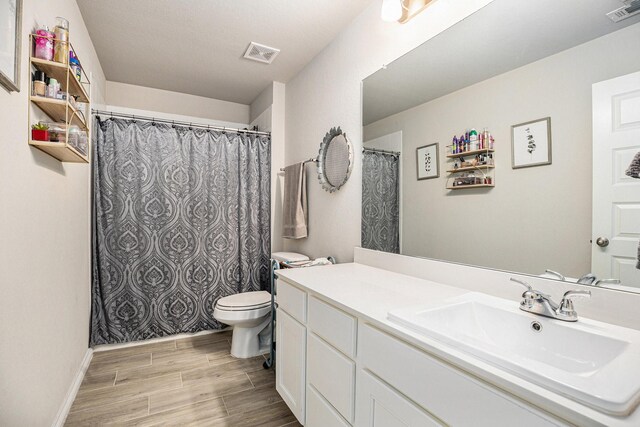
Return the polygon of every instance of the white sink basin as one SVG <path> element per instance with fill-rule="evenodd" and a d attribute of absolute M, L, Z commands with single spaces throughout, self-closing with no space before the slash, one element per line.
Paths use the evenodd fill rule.
<path fill-rule="evenodd" d="M 389 319 L 406 327 L 477 357 L 497 367 L 505 369 L 541 386 L 604 412 L 616 415 L 626 415 L 632 412 L 640 401 L 640 332 L 630 329 L 581 318 L 578 322 L 565 322 L 520 311 L 516 302 L 477 293 L 468 293 L 461 296 L 449 299 L 439 304 L 394 310 L 388 313 Z M 542 329 L 535 331 L 532 322 L 538 322 Z"/>

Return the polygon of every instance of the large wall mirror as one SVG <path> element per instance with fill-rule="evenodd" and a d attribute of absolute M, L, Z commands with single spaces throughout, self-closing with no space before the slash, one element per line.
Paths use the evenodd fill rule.
<path fill-rule="evenodd" d="M 454 262 L 573 281 L 640 293 L 640 178 L 626 172 L 640 151 L 640 14 L 615 23 L 605 15 L 623 4 L 618 0 L 495 0 L 466 19 L 363 80 L 363 172 L 362 247 Z"/>

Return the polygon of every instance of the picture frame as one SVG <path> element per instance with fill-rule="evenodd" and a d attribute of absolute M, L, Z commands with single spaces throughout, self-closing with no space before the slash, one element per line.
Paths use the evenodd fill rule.
<path fill-rule="evenodd" d="M 437 178 L 440 176 L 439 169 L 439 144 L 437 143 L 427 145 L 416 148 L 417 166 L 417 180 L 421 180 Z"/>
<path fill-rule="evenodd" d="M 511 126 L 512 148 L 512 169 L 540 166 L 552 164 L 551 117 L 547 117 L 526 122 Z"/>
<path fill-rule="evenodd" d="M 22 37 L 21 30 L 23 0 L 0 0 L 0 35 L 8 35 L 10 40 L 0 39 L 0 84 L 9 92 L 15 91 L 20 92 L 20 74 L 21 52 Z"/>

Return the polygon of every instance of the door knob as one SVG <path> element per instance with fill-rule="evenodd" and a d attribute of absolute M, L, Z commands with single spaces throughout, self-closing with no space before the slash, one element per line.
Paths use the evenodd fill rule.
<path fill-rule="evenodd" d="M 596 241 L 596 244 L 600 247 L 605 247 L 609 245 L 609 241 L 607 238 L 599 237 L 598 237 Z"/>

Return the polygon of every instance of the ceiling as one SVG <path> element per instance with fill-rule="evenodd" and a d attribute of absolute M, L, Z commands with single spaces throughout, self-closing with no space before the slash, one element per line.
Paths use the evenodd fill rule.
<path fill-rule="evenodd" d="M 250 103 L 273 81 L 286 82 L 294 76 L 369 4 L 372 0 L 270 0 L 111 0 L 107 1 L 77 0 L 107 80 L 191 94 L 246 104 Z M 281 49 L 280 53 L 270 65 L 242 59 L 250 41 Z"/>
<path fill-rule="evenodd" d="M 389 116 L 422 104 L 447 94 L 602 36 L 640 21 L 640 15 L 615 23 L 604 15 L 624 4 L 619 0 L 495 0 L 474 14 L 365 79 L 363 86 L 363 124 L 367 125 Z"/>

